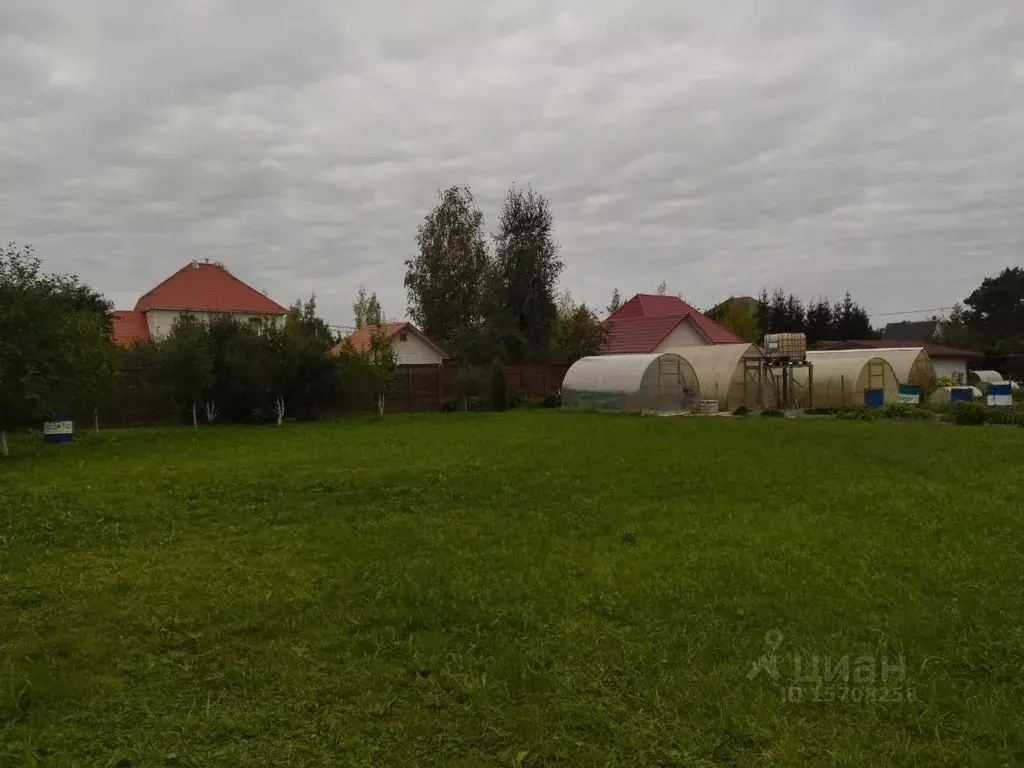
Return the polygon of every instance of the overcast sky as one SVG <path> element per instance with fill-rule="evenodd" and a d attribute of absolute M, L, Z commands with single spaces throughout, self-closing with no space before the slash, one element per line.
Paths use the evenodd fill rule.
<path fill-rule="evenodd" d="M 985 276 L 1021 262 L 1024 233 L 1024 7 L 1022 0 L 491 0 L 152 0 L 1 0 L 0 22 L 0 239 L 32 243 L 50 270 L 75 272 L 123 308 L 190 259 L 215 259 L 283 304 L 315 291 L 323 314 L 334 324 L 351 323 L 351 303 L 360 282 L 379 294 L 389 319 L 405 315 L 404 262 L 415 251 L 414 232 L 443 186 L 470 185 L 492 231 L 508 185 L 530 183 L 551 200 L 566 269 L 561 282 L 575 297 L 603 307 L 616 285 L 624 295 L 653 290 L 661 280 L 699 307 L 778 285 L 806 297 L 850 291 L 873 313 L 944 306 L 965 297 Z"/>

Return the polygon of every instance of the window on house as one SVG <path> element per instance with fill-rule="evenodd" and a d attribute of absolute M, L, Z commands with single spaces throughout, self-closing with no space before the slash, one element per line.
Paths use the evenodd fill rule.
<path fill-rule="evenodd" d="M 399 336 L 399 342 L 403 342 L 407 341 L 407 333 L 401 333 Z"/>
<path fill-rule="evenodd" d="M 251 329 L 258 330 L 261 324 L 260 318 L 256 317 L 252 317 L 248 319 L 248 324 Z"/>

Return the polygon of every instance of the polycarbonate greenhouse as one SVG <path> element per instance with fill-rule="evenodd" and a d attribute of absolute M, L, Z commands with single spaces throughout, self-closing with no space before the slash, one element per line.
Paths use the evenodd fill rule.
<path fill-rule="evenodd" d="M 977 370 L 968 372 L 968 383 L 977 387 L 981 390 L 983 394 L 987 394 L 989 386 L 994 383 L 1003 383 L 1003 378 L 999 372 L 990 370 Z"/>
<path fill-rule="evenodd" d="M 807 359 L 813 363 L 810 371 L 805 367 L 794 367 L 793 372 L 794 382 L 798 388 L 796 400 L 803 406 L 812 404 L 808 394 L 808 379 L 813 376 L 813 403 L 814 407 L 833 406 L 859 406 L 878 407 L 898 400 L 899 382 L 891 365 L 882 357 L 863 357 L 855 355 L 816 355 L 812 358 L 810 352 Z"/>
<path fill-rule="evenodd" d="M 976 370 L 969 372 L 968 377 L 973 383 L 1000 383 L 1003 381 L 1003 377 L 999 372 L 991 370 Z"/>
<path fill-rule="evenodd" d="M 884 359 L 892 368 L 897 378 L 898 383 L 919 387 L 923 402 L 937 386 L 936 374 L 930 358 L 922 347 L 909 347 L 905 348 L 875 348 L 864 350 L 844 350 L 812 351 L 807 353 L 807 360 L 816 365 L 820 360 L 830 356 L 840 356 L 856 358 L 865 361 L 875 358 Z"/>
<path fill-rule="evenodd" d="M 677 413 L 695 410 L 699 407 L 700 394 L 699 381 L 690 364 L 676 353 L 635 354 L 597 356 L 582 358 L 572 365 L 565 375 L 562 385 L 562 409 L 662 413 Z"/>
<path fill-rule="evenodd" d="M 720 410 L 731 410 L 743 405 L 749 408 L 774 405 L 774 392 L 766 384 L 763 373 L 764 354 L 755 344 L 740 343 L 703 346 L 673 347 L 666 351 L 678 354 L 691 365 L 701 385 L 701 397 L 705 400 L 717 400 Z"/>
<path fill-rule="evenodd" d="M 961 401 L 970 402 L 977 400 L 983 400 L 985 396 L 978 387 L 968 386 L 941 386 L 931 395 L 929 402 L 937 404 L 948 404 Z"/>

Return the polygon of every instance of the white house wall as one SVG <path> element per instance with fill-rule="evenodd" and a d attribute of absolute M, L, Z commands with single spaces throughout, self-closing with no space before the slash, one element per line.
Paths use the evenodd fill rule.
<path fill-rule="evenodd" d="M 441 365 L 442 357 L 439 352 L 414 333 L 405 333 L 406 338 L 403 342 L 400 334 L 396 334 L 391 341 L 394 349 L 401 365 L 420 365 L 424 364 Z"/>
<path fill-rule="evenodd" d="M 660 353 L 678 347 L 708 346 L 708 340 L 694 327 L 689 319 L 687 319 L 676 327 L 658 346 L 655 351 Z"/>
<path fill-rule="evenodd" d="M 157 340 L 165 338 L 170 332 L 174 324 L 181 315 L 186 313 L 176 310 L 159 310 L 155 309 L 145 312 L 150 337 Z M 187 312 L 201 322 L 208 323 L 211 318 L 229 314 L 241 323 L 245 323 L 252 318 L 258 318 L 265 323 L 272 323 L 280 327 L 284 322 L 284 315 L 261 315 L 246 313 L 215 313 L 196 311 Z"/>

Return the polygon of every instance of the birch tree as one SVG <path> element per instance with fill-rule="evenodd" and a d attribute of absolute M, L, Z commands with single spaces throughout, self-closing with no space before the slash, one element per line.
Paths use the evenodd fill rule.
<path fill-rule="evenodd" d="M 417 256 L 405 262 L 407 269 L 404 282 L 407 293 L 409 314 L 421 331 L 444 346 L 458 338 L 466 329 L 476 327 L 484 317 L 484 301 L 492 266 L 483 227 L 483 217 L 468 188 L 452 187 L 438 194 L 439 202 L 425 218 L 416 234 Z"/>
<path fill-rule="evenodd" d="M 387 395 L 393 386 L 397 374 L 398 360 L 390 338 L 384 331 L 383 326 L 378 326 L 371 337 L 370 346 L 368 353 L 369 369 L 376 403 L 379 415 L 383 415 L 385 408 Z"/>

